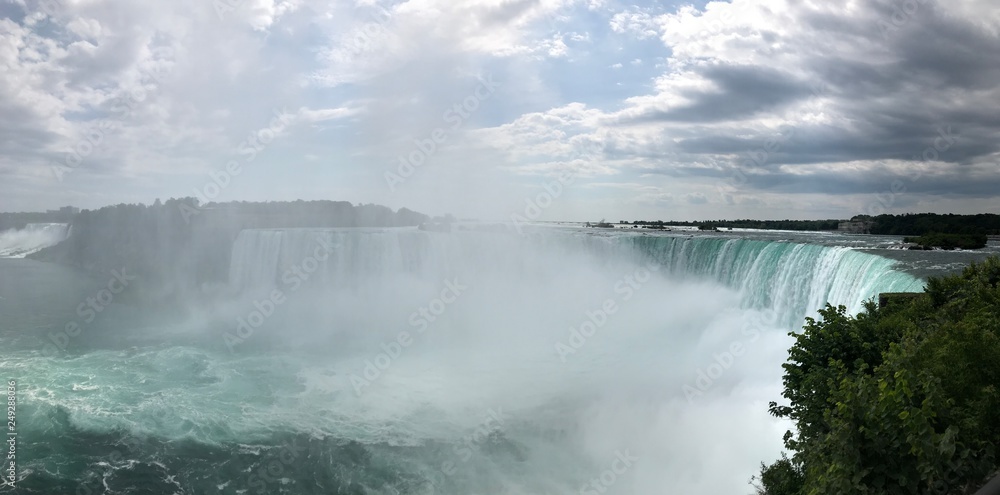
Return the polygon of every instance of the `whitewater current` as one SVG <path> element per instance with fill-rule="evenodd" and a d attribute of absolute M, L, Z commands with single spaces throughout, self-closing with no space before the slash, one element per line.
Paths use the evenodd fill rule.
<path fill-rule="evenodd" d="M 11 229 L 0 231 L 0 257 L 22 258 L 44 248 L 58 244 L 68 237 L 70 229 L 68 224 L 50 223 L 29 223 L 22 229 Z"/>
<path fill-rule="evenodd" d="M 233 244 L 228 284 L 176 321 L 149 321 L 125 304 L 112 304 L 89 321 L 78 305 L 101 288 L 53 266 L 26 260 L 0 260 L 0 311 L 5 316 L 2 337 L 8 344 L 0 370 L 18 383 L 19 493 L 558 494 L 750 493 L 747 481 L 761 463 L 778 456 L 786 424 L 767 416 L 767 401 L 780 399 L 780 375 L 792 331 L 827 301 L 857 311 L 880 292 L 919 290 L 924 282 L 894 268 L 895 262 L 857 249 L 736 237 L 538 229 L 522 236 L 477 230 L 436 233 L 408 229 L 244 230 Z M 70 321 L 82 330 L 62 338 Z"/>

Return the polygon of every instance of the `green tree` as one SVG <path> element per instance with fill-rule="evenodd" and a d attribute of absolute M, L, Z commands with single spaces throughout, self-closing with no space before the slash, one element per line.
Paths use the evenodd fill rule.
<path fill-rule="evenodd" d="M 808 319 L 802 333 L 796 333 L 785 369 L 783 395 L 789 405 L 770 404 L 770 413 L 793 420 L 796 431 L 786 433 L 784 442 L 793 455 L 762 467 L 757 492 L 766 495 L 846 493 L 894 494 L 969 494 L 998 471 L 996 447 L 1000 440 L 1000 319 L 1000 258 L 989 258 L 985 263 L 968 267 L 962 274 L 929 280 L 925 296 L 880 308 L 870 302 L 858 316 L 849 316 L 843 307 L 826 306 L 818 319 Z"/>

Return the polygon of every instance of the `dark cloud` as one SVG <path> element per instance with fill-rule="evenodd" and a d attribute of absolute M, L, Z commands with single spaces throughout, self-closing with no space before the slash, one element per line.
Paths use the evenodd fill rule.
<path fill-rule="evenodd" d="M 0 2 L 0 19 L 6 18 L 11 20 L 16 23 L 22 23 L 25 17 L 25 13 L 22 7 L 13 2 Z"/>
<path fill-rule="evenodd" d="M 945 173 L 936 173 L 923 175 L 915 173 L 895 173 L 883 168 L 864 171 L 855 170 L 834 172 L 828 171 L 807 174 L 769 173 L 747 175 L 746 187 L 758 190 L 787 194 L 817 193 L 838 195 L 849 194 L 885 194 L 892 191 L 898 196 L 908 194 L 987 198 L 995 196 L 1000 187 L 1000 166 L 992 174 L 959 169 L 955 170 L 950 169 Z"/>
<path fill-rule="evenodd" d="M 715 122 L 747 118 L 764 111 L 773 111 L 782 106 L 800 99 L 809 94 L 809 88 L 787 73 L 766 67 L 739 65 L 715 64 L 699 70 L 699 74 L 712 81 L 718 90 L 707 92 L 687 91 L 681 95 L 694 102 L 688 105 L 663 111 L 651 111 L 634 118 L 633 122 L 665 121 L 670 122 Z"/>
<path fill-rule="evenodd" d="M 1000 115 L 993 104 L 1000 98 L 1000 35 L 981 26 L 978 19 L 962 19 L 944 5 L 920 1 L 918 11 L 902 15 L 895 4 L 885 1 L 866 4 L 860 12 L 835 14 L 806 10 L 800 14 L 801 32 L 788 39 L 776 38 L 801 60 L 800 66 L 756 66 L 715 63 L 694 66 L 697 74 L 715 83 L 719 92 L 682 95 L 695 100 L 690 106 L 644 114 L 639 120 L 694 123 L 698 126 L 673 130 L 674 151 L 682 156 L 681 162 L 718 163 L 716 167 L 682 165 L 666 166 L 659 172 L 674 176 L 701 177 L 724 181 L 738 171 L 754 168 L 740 188 L 790 194 L 805 193 L 847 194 L 876 193 L 887 189 L 897 176 L 878 161 L 937 162 L 936 174 L 909 183 L 907 191 L 915 194 L 990 197 L 1000 192 L 1000 169 L 990 173 L 969 165 L 990 161 L 1000 150 Z M 757 115 L 781 116 L 796 125 L 784 129 L 762 128 Z M 823 172 L 807 171 L 799 166 L 833 164 Z M 804 117 L 821 114 L 823 118 L 815 122 Z M 808 88 L 823 88 L 813 95 Z M 812 103 L 801 107 L 792 104 L 800 102 Z"/>

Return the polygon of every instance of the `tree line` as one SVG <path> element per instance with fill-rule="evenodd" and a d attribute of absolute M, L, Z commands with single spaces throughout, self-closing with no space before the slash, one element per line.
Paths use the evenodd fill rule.
<path fill-rule="evenodd" d="M 737 220 L 719 220 L 687 221 L 637 220 L 632 222 L 621 220 L 619 224 L 660 227 L 673 226 L 682 226 L 699 227 L 705 230 L 732 228 L 746 228 L 772 230 L 816 231 L 837 230 L 840 222 L 846 221 L 833 219 L 823 220 L 763 220 L 739 219 Z"/>
<path fill-rule="evenodd" d="M 770 230 L 816 231 L 837 231 L 841 222 L 862 222 L 868 224 L 868 232 L 872 234 L 920 236 L 932 234 L 1000 235 L 1000 215 L 987 213 L 970 215 L 923 213 L 908 213 L 899 215 L 885 214 L 876 216 L 858 215 L 848 219 L 804 220 L 758 220 L 750 219 L 683 221 L 642 220 L 629 221 L 620 219 L 619 224 L 656 227 L 677 226 L 703 227 L 703 230 L 734 228 L 748 228 Z"/>
<path fill-rule="evenodd" d="M 922 213 L 915 214 L 866 216 L 854 217 L 859 221 L 871 221 L 871 234 L 920 236 L 933 233 L 944 234 L 989 235 L 1000 235 L 1000 215 L 988 213 L 969 215 Z"/>
<path fill-rule="evenodd" d="M 70 223 L 78 212 L 77 208 L 69 207 L 64 207 L 57 210 L 49 210 L 45 212 L 0 212 L 0 231 L 11 229 L 24 229 L 28 224 L 35 223 Z"/>
<path fill-rule="evenodd" d="M 71 218 L 72 235 L 64 242 L 33 254 L 32 258 L 69 264 L 100 274 L 125 269 L 140 278 L 138 285 L 165 295 L 195 293 L 189 289 L 205 283 L 219 283 L 227 281 L 232 245 L 240 230 L 252 228 L 307 228 L 416 226 L 429 220 L 429 216 L 404 208 L 394 211 L 388 207 L 371 204 L 354 205 L 340 201 L 245 202 L 211 203 L 201 206 L 197 199 L 188 197 L 150 204 L 120 204 L 92 210 L 82 210 Z"/>

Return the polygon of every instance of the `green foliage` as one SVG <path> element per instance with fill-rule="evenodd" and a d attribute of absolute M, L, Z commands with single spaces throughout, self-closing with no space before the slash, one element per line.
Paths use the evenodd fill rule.
<path fill-rule="evenodd" d="M 870 232 L 876 234 L 920 236 L 933 233 L 1000 235 L 1000 215 L 994 214 L 961 215 L 947 214 L 921 213 L 917 214 L 892 215 L 884 214 L 871 218 L 873 225 Z"/>
<path fill-rule="evenodd" d="M 972 235 L 1000 235 L 1000 215 L 989 214 L 966 215 L 922 213 L 897 215 L 885 214 L 876 216 L 860 215 L 853 217 L 850 221 L 859 222 L 870 222 L 871 226 L 869 230 L 870 234 L 923 236 L 932 233 L 938 233 Z M 636 220 L 631 223 L 637 225 L 661 227 L 666 226 L 714 227 L 718 229 L 733 228 L 744 228 L 804 231 L 821 231 L 838 230 L 841 220 L 836 219 L 816 220 L 766 220 L 738 219 L 733 220 L 678 221 L 646 220 Z M 627 224 L 630 222 L 622 220 L 618 223 Z"/>
<path fill-rule="evenodd" d="M 791 406 L 780 406 L 772 402 L 770 408 L 771 414 L 780 417 L 787 417 L 797 422 L 802 437 L 810 438 L 827 431 L 823 416 L 831 393 L 830 369 L 844 369 L 851 372 L 876 366 L 882 362 L 882 354 L 892 343 L 900 338 L 902 330 L 899 322 L 889 314 L 880 313 L 874 303 L 868 302 L 865 311 L 857 318 L 848 317 L 845 306 L 835 308 L 829 305 L 819 311 L 821 321 L 808 318 L 802 334 L 793 334 L 796 340 L 789 352 L 789 360 L 783 367 L 785 371 L 783 396 L 790 402 Z M 797 443 L 790 439 L 786 441 L 786 447 L 795 450 Z"/>
<path fill-rule="evenodd" d="M 925 296 L 880 308 L 871 303 L 857 317 L 848 316 L 843 308 L 824 307 L 818 320 L 809 319 L 790 350 L 785 369 L 783 394 L 789 405 L 770 404 L 770 413 L 794 420 L 796 431 L 786 433 L 785 442 L 793 456 L 762 467 L 758 493 L 771 495 L 845 493 L 895 494 L 927 493 L 942 494 L 971 493 L 999 469 L 996 448 L 1000 440 L 1000 266 L 1000 259 L 993 257 L 982 264 L 969 266 L 961 275 L 930 279 Z"/>
<path fill-rule="evenodd" d="M 650 226 L 686 226 L 697 227 L 701 230 L 736 228 L 745 228 L 779 230 L 810 231 L 820 231 L 837 230 L 841 220 L 762 220 L 742 219 L 738 220 L 685 221 L 646 221 L 636 220 L 632 224 Z"/>
<path fill-rule="evenodd" d="M 996 288 L 1000 281 L 1000 258 L 991 257 L 978 264 L 974 263 L 963 270 L 962 274 L 955 276 L 929 279 L 926 290 L 932 301 L 935 308 L 941 308 L 946 305 L 956 311 L 964 311 L 968 305 L 975 305 L 977 309 L 985 311 L 993 311 L 996 316 L 997 307 L 1000 302 L 996 294 Z"/>
<path fill-rule="evenodd" d="M 975 434 L 965 434 L 964 443 L 958 439 L 964 430 L 955 424 L 953 400 L 948 398 L 938 378 L 924 371 L 914 371 L 912 366 L 899 362 L 907 357 L 895 344 L 886 362 L 872 374 L 862 373 L 852 374 L 840 369 L 836 389 L 832 391 L 829 408 L 824 411 L 829 433 L 812 440 L 800 456 L 807 469 L 806 494 L 840 493 L 870 493 L 901 494 L 947 492 L 947 487 L 953 483 L 962 484 L 971 474 L 975 467 L 964 461 L 982 457 L 983 452 L 970 442 L 975 442 Z M 987 473 L 980 473 L 975 477 L 982 478 Z"/>
<path fill-rule="evenodd" d="M 925 248 L 930 248 L 935 247 L 947 250 L 952 250 L 957 248 L 966 249 L 978 249 L 986 247 L 987 243 L 987 236 L 983 234 L 952 234 L 930 233 L 919 237 L 905 237 L 904 242 L 917 244 Z"/>
<path fill-rule="evenodd" d="M 795 495 L 799 493 L 804 482 L 804 478 L 801 468 L 783 454 L 779 460 L 769 466 L 761 464 L 761 473 L 759 477 L 759 483 L 757 483 L 758 478 L 754 477 L 751 481 L 755 486 L 758 495 Z"/>

